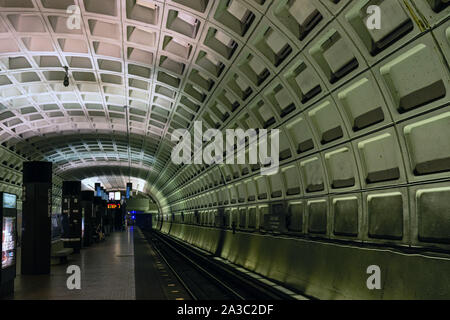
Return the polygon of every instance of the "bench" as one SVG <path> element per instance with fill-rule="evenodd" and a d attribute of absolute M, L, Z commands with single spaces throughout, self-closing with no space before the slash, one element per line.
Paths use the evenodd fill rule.
<path fill-rule="evenodd" d="M 72 248 L 64 248 L 64 242 L 61 240 L 57 240 L 52 242 L 51 247 L 51 258 L 52 264 L 57 264 L 66 263 L 67 261 L 67 257 L 74 252 Z"/>

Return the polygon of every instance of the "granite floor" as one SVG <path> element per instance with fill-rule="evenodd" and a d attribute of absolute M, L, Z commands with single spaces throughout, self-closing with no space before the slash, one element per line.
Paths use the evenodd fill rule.
<path fill-rule="evenodd" d="M 68 262 L 60 265 L 52 265 L 50 274 L 33 276 L 29 275 L 20 275 L 20 258 L 18 262 L 14 296 L 7 297 L 8 300 L 141 300 L 189 300 L 190 296 L 168 266 L 147 241 L 140 229 L 135 227 L 129 227 L 126 231 L 113 233 L 102 242 L 83 249 L 77 254 L 70 255 Z M 68 289 L 67 282 L 71 274 L 67 273 L 68 266 L 79 266 L 81 275 L 81 289 Z"/>
<path fill-rule="evenodd" d="M 18 274 L 15 283 L 15 291 L 13 299 L 42 300 L 132 300 L 136 299 L 135 292 L 134 247 L 133 234 L 137 231 L 130 228 L 125 231 L 113 233 L 102 242 L 83 249 L 79 254 L 72 254 L 67 263 L 51 267 L 51 274 L 34 276 Z M 69 290 L 66 283 L 69 276 L 66 272 L 69 265 L 76 265 L 80 267 L 81 273 L 81 289 Z"/>

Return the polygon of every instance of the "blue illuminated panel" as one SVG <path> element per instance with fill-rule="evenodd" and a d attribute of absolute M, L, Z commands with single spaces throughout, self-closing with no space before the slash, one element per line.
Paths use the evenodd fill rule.
<path fill-rule="evenodd" d="M 16 208 L 17 200 L 17 196 L 12 194 L 4 193 L 3 194 L 3 208 L 7 208 L 14 209 Z"/>

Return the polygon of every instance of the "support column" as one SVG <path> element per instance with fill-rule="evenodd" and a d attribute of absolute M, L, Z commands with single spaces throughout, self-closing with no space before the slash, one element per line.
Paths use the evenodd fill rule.
<path fill-rule="evenodd" d="M 48 162 L 23 162 L 23 187 L 22 228 L 21 267 L 21 273 L 30 275 L 43 274 L 50 274 L 51 232 L 52 196 L 52 163 Z"/>
<path fill-rule="evenodd" d="M 94 191 L 82 191 L 81 193 L 82 203 L 81 201 L 82 211 L 82 216 L 84 220 L 83 246 L 90 246 L 93 241 L 93 235 L 95 222 L 94 201 Z"/>
<path fill-rule="evenodd" d="M 62 238 L 65 248 L 73 248 L 75 253 L 79 252 L 81 248 L 82 215 L 81 210 L 81 181 L 64 181 L 62 191 L 62 217 L 63 233 Z"/>

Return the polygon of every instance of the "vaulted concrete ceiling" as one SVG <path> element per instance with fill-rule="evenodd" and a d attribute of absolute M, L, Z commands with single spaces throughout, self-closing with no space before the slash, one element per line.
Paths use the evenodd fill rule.
<path fill-rule="evenodd" d="M 281 128 L 281 172 L 278 176 L 281 182 L 271 181 L 270 188 L 284 185 L 286 198 L 292 190 L 307 197 L 329 192 L 344 192 L 448 178 L 446 138 L 427 143 L 410 138 L 410 130 L 430 125 L 435 135 L 448 136 L 446 129 L 449 91 L 448 69 L 450 39 L 448 29 L 449 1 L 404 0 L 164 0 L 0 0 L 0 142 L 28 159 L 53 161 L 57 174 L 66 179 L 87 178 L 92 175 L 109 176 L 108 185 L 121 188 L 129 176 L 147 181 L 149 193 L 157 194 L 159 189 L 177 210 L 216 206 L 215 195 L 225 196 L 229 186 L 234 198 L 239 194 L 256 192 L 249 177 L 254 175 L 258 191 L 265 188 L 255 169 L 229 165 L 207 168 L 202 165 L 180 167 L 169 161 L 173 145 L 170 141 L 171 133 L 178 128 L 191 128 L 195 119 L 203 120 L 204 128 Z M 367 7 L 375 3 L 383 11 L 381 31 L 366 28 Z M 67 10 L 72 5 L 78 6 L 81 15 L 80 28 L 69 29 L 67 22 L 76 22 Z M 64 87 L 65 66 L 69 66 L 70 86 Z M 341 174 L 352 183 L 352 187 L 341 187 Z M 347 178 L 356 171 L 361 178 Z M 364 167 L 355 164 L 371 160 Z M 185 202 L 195 196 L 194 204 Z"/>
<path fill-rule="evenodd" d="M 175 128 L 188 128 L 212 94 L 246 40 L 262 15 L 247 3 L 239 1 L 180 0 L 168 1 L 132 0 L 1 0 L 0 5 L 0 142 L 30 159 L 42 159 L 54 162 L 57 172 L 106 162 L 110 165 L 127 166 L 129 160 L 128 145 L 131 147 L 131 159 L 133 166 L 147 169 L 147 180 L 155 179 L 161 172 L 169 159 L 171 147 L 163 144 Z M 79 6 L 81 17 L 79 29 L 73 15 L 72 5 Z M 65 65 L 69 67 L 70 85 L 64 88 Z M 252 1 L 259 11 L 268 7 L 257 4 L 265 1 Z M 128 143 L 127 120 L 129 125 L 130 139 Z M 129 106 L 128 118 L 124 106 Z M 71 22 L 75 28 L 68 28 Z"/>

